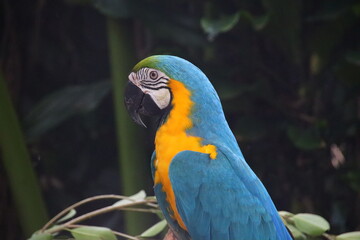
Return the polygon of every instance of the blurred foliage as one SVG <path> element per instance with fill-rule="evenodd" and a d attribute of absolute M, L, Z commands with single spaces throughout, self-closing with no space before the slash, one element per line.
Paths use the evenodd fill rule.
<path fill-rule="evenodd" d="M 145 191 L 141 189 L 141 191 L 131 196 L 111 195 L 101 195 L 88 198 L 74 204 L 66 208 L 55 216 L 40 229 L 33 233 L 29 240 L 60 239 L 93 240 L 113 240 L 118 238 L 136 240 L 152 238 L 166 230 L 167 224 L 163 217 L 154 197 L 147 197 Z M 95 217 L 112 211 L 139 212 L 149 214 L 149 213 L 154 214 L 161 220 L 142 233 L 135 236 L 120 232 L 104 227 L 84 225 L 81 223 L 86 219 Z M 78 216 L 76 209 L 85 204 L 101 200 L 119 200 L 111 204 Z"/>
<path fill-rule="evenodd" d="M 73 239 L 78 240 L 112 240 L 117 239 L 117 236 L 121 238 L 134 240 L 149 239 L 163 239 L 165 231 L 172 232 L 167 228 L 167 224 L 157 203 L 154 196 L 147 197 L 145 191 L 142 190 L 136 194 L 131 196 L 109 195 L 101 195 L 88 198 L 74 204 L 68 207 L 59 213 L 54 217 L 40 229 L 32 234 L 29 240 Z M 281 211 L 279 213 L 283 221 L 291 232 L 295 240 L 318 240 L 322 239 L 331 240 L 356 240 L 360 238 L 360 231 L 344 233 L 337 236 L 326 233 L 330 228 L 329 222 L 319 215 L 304 213 L 294 214 L 289 212 Z M 124 211 L 150 213 L 157 215 L 161 220 L 146 230 L 141 234 L 134 236 L 119 232 L 113 230 L 105 227 L 82 225 L 81 222 L 88 218 L 96 217 L 105 213 L 119 210 Z M 92 211 L 80 216 L 76 216 L 76 208 L 94 201 L 105 199 L 122 199 L 112 204 Z M 67 231 L 73 238 L 65 234 Z"/>
<path fill-rule="evenodd" d="M 71 101 L 81 101 L 82 94 L 87 100 L 86 86 L 94 86 L 103 79 L 110 79 L 106 17 L 126 18 L 130 23 L 129 35 L 133 36 L 137 60 L 153 54 L 174 54 L 189 60 L 205 72 L 219 93 L 229 123 L 249 164 L 263 181 L 278 208 L 295 212 L 313 212 L 330 220 L 332 234 L 360 229 L 360 100 L 359 96 L 360 80 L 360 5 L 358 1 L 312 0 L 200 1 L 179 0 L 173 1 L 155 0 L 90 0 L 16 1 L 4 0 L 1 9 L 4 17 L 1 22 L 2 41 L 1 56 L 2 68 L 28 137 L 34 165 L 41 181 L 49 210 L 53 214 L 76 200 L 97 194 L 121 192 L 117 164 L 113 103 L 108 95 L 101 90 L 80 109 L 70 105 L 48 115 L 41 117 L 38 107 L 42 105 L 47 114 L 51 113 L 55 99 L 45 102 L 71 86 L 84 86 L 84 92 Z M 136 148 L 148 152 L 138 169 L 148 169 L 153 139 L 151 133 L 139 142 Z M 124 222 L 115 214 L 105 218 L 100 217 L 94 222 L 113 229 L 121 228 Z M 1 224 L 0 232 L 5 232 L 8 239 L 17 239 L 12 227 Z M 35 138 L 31 137 L 31 126 L 45 130 Z M 144 188 L 151 192 L 151 180 L 149 176 Z M 8 215 L 1 215 L 0 223 L 5 223 Z M 8 193 L 9 188 L 1 186 L 0 192 Z M 0 210 L 15 206 L 1 205 Z M 52 118 L 52 127 L 46 126 Z M 63 104 L 69 101 L 58 100 Z"/>
<path fill-rule="evenodd" d="M 64 121 L 77 114 L 84 114 L 94 110 L 99 105 L 101 100 L 109 93 L 110 87 L 109 82 L 100 82 L 86 85 L 87 86 L 75 86 L 67 87 L 49 95 L 48 95 L 35 106 L 33 108 L 29 113 L 24 120 L 26 125 L 27 133 L 26 133 L 29 140 L 39 138 L 43 135 L 59 125 Z"/>
<path fill-rule="evenodd" d="M 54 217 L 40 229 L 32 234 L 29 240 L 73 239 L 78 240 L 110 240 L 117 239 L 116 235 L 121 238 L 134 240 L 149 239 L 164 239 L 165 230 L 172 231 L 167 228 L 167 224 L 157 203 L 154 196 L 147 197 L 145 191 L 142 190 L 136 194 L 131 196 L 109 195 L 101 195 L 88 198 L 74 204 L 68 207 L 59 213 Z M 319 215 L 304 213 L 295 214 L 281 210 L 279 213 L 283 221 L 294 238 L 294 240 L 318 240 L 322 239 L 331 240 L 356 240 L 360 238 L 360 231 L 344 233 L 338 236 L 328 234 L 330 227 L 329 222 Z M 135 236 L 113 230 L 105 227 L 82 225 L 81 222 L 88 218 L 93 218 L 105 213 L 119 210 L 123 211 L 132 212 L 152 213 L 161 218 L 158 222 L 146 230 L 141 234 Z M 113 200 L 116 199 L 122 199 L 112 204 L 89 212 L 83 215 L 76 216 L 77 212 L 76 209 L 82 205 L 95 201 L 105 199 Z M 72 238 L 64 233 L 71 233 Z"/>
<path fill-rule="evenodd" d="M 25 234 L 29 235 L 47 220 L 47 212 L 45 204 L 42 197 L 41 190 L 37 177 L 33 169 L 30 157 L 17 115 L 11 100 L 10 95 L 3 77 L 0 71 L 0 101 L 1 105 L 0 112 L 0 154 L 2 162 L 7 174 L 10 187 L 11 187 L 14 201 L 21 224 Z"/>

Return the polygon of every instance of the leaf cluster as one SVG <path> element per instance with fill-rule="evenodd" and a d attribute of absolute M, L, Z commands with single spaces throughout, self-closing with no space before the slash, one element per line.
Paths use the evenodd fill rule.
<path fill-rule="evenodd" d="M 144 190 L 142 190 L 138 193 L 129 197 L 116 195 L 102 195 L 96 196 L 83 200 L 68 207 L 54 217 L 38 231 L 31 236 L 28 240 L 42 240 L 69 239 L 61 232 L 69 232 L 75 240 L 115 240 L 119 237 L 127 239 L 139 240 L 152 238 L 163 232 L 167 225 L 156 202 L 155 197 L 147 197 Z M 322 239 L 333 240 L 356 240 L 360 239 L 360 232 L 354 232 L 344 233 L 337 236 L 326 233 L 330 228 L 330 224 L 322 217 L 318 215 L 306 213 L 295 214 L 280 210 L 279 214 L 287 227 L 293 236 L 295 240 L 318 240 Z M 86 226 L 79 223 L 89 218 L 95 217 L 102 214 L 118 210 L 125 211 L 138 211 L 146 213 L 152 213 L 158 215 L 161 220 L 138 236 L 133 236 L 115 231 L 105 227 L 93 226 Z M 122 199 L 109 206 L 95 210 L 80 216 L 76 217 L 76 208 L 86 203 L 105 199 Z"/>
<path fill-rule="evenodd" d="M 40 230 L 35 232 L 28 240 L 41 240 L 64 239 L 71 239 L 62 233 L 67 232 L 76 240 L 115 240 L 119 237 L 126 239 L 138 240 L 145 238 L 154 237 L 163 231 L 167 225 L 165 220 L 161 220 L 138 236 L 133 236 L 123 233 L 115 231 L 105 227 L 84 225 L 80 224 L 82 222 L 86 220 L 100 215 L 106 213 L 116 211 L 131 211 L 151 213 L 161 216 L 161 211 L 159 210 L 154 197 L 147 197 L 143 190 L 134 195 L 128 197 L 117 195 L 101 195 L 88 198 L 74 204 L 63 210 L 43 226 Z M 87 203 L 100 200 L 105 200 L 108 199 L 121 199 L 111 205 L 77 216 L 76 208 L 77 208 Z"/>

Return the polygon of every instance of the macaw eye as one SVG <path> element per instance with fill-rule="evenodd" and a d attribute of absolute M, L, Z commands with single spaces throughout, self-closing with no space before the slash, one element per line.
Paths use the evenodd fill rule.
<path fill-rule="evenodd" d="M 155 71 L 151 71 L 149 75 L 152 80 L 154 80 L 158 78 L 158 73 Z"/>

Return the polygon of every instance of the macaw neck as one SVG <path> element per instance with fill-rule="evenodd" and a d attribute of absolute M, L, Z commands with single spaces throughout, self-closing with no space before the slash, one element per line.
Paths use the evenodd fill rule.
<path fill-rule="evenodd" d="M 181 82 L 171 79 L 169 82 L 169 87 L 172 93 L 172 102 L 171 100 L 172 107 L 167 116 L 166 121 L 166 127 L 170 134 L 174 134 L 177 132 L 184 132 L 193 126 L 193 122 L 190 118 L 191 111 L 195 103 L 191 99 L 191 93 Z"/>
<path fill-rule="evenodd" d="M 196 105 L 191 96 L 192 96 L 191 92 L 186 88 L 184 84 L 171 78 L 168 85 L 173 95 L 172 102 L 172 107 L 166 120 L 159 128 L 156 133 L 155 140 L 155 149 L 157 157 L 161 156 L 168 162 L 179 152 L 186 150 L 196 151 L 209 154 L 212 159 L 216 158 L 217 153 L 214 144 L 204 140 L 205 135 L 199 131 L 198 127 L 199 121 L 193 118 L 194 111 Z M 190 132 L 197 128 L 197 132 Z"/>
<path fill-rule="evenodd" d="M 166 129 L 169 134 L 175 135 L 180 132 L 186 133 L 188 135 L 201 138 L 202 144 L 213 144 L 222 137 L 234 143 L 237 148 L 237 145 L 236 141 L 229 127 L 225 118 L 219 98 L 211 84 L 207 80 L 207 84 L 203 84 L 202 88 L 195 88 L 193 89 L 189 88 L 183 83 L 179 81 L 171 79 L 169 82 L 169 87 L 172 93 L 172 107 L 165 121 Z"/>

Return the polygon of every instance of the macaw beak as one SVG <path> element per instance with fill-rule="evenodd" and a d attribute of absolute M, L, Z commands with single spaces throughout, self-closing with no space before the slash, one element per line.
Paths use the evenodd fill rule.
<path fill-rule="evenodd" d="M 142 102 L 145 95 L 140 88 L 139 88 L 131 82 L 129 81 L 126 87 L 125 92 L 125 97 L 124 99 L 126 108 L 134 122 L 135 122 L 140 125 L 146 127 L 141 118 L 139 112 L 142 106 Z"/>
<path fill-rule="evenodd" d="M 125 97 L 124 99 L 126 108 L 134 122 L 142 126 L 147 127 L 141 118 L 141 115 L 149 116 L 153 116 L 161 114 L 162 111 L 157 105 L 151 97 L 150 95 L 144 93 L 140 88 L 135 85 L 130 81 L 129 81 L 126 87 L 125 92 Z"/>

